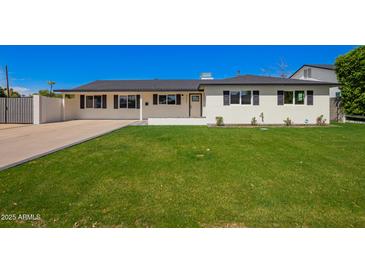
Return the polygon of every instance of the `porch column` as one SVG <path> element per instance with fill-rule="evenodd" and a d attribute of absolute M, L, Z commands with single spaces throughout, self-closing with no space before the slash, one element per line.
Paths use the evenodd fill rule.
<path fill-rule="evenodd" d="M 143 102 L 142 97 L 143 94 L 140 94 L 139 103 L 140 107 L 139 116 L 139 120 L 143 120 L 143 110 L 142 112 L 143 105 L 142 100 Z"/>

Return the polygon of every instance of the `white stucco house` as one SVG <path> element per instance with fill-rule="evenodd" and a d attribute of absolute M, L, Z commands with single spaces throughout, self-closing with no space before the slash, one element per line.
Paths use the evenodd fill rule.
<path fill-rule="evenodd" d="M 322 116 L 329 122 L 330 110 L 329 103 L 330 89 L 337 86 L 336 80 L 330 78 L 325 81 L 317 80 L 273 77 L 249 75 L 240 75 L 236 77 L 221 79 L 179 80 L 99 80 L 71 89 L 56 90 L 64 94 L 73 95 L 71 99 L 65 98 L 63 105 L 64 120 L 79 119 L 130 119 L 145 120 L 149 125 L 164 124 L 170 124 L 174 125 L 185 124 L 207 125 L 216 123 L 216 117 L 223 117 L 224 124 L 250 124 L 254 116 L 260 124 L 283 124 L 283 120 L 288 117 L 296 124 L 315 124 L 317 117 Z"/>

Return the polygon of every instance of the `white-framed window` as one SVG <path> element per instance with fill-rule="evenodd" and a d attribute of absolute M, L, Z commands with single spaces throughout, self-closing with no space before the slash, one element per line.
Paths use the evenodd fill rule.
<path fill-rule="evenodd" d="M 181 105 L 181 97 L 184 95 L 178 94 L 153 94 L 153 105 Z"/>
<path fill-rule="evenodd" d="M 121 109 L 125 108 L 126 109 L 134 109 L 139 108 L 139 104 L 138 99 L 139 95 L 119 95 L 119 108 Z"/>
<path fill-rule="evenodd" d="M 136 95 L 128 95 L 128 109 L 137 108 Z"/>
<path fill-rule="evenodd" d="M 102 108 L 103 106 L 103 96 L 101 95 L 87 95 L 86 98 L 86 108 Z"/>
<path fill-rule="evenodd" d="M 230 105 L 234 104 L 239 105 L 252 105 L 252 91 L 250 90 L 246 90 L 242 91 L 224 91 L 223 96 L 224 99 L 223 104 L 226 105 Z"/>
<path fill-rule="evenodd" d="M 168 94 L 167 97 L 167 104 L 170 105 L 176 105 L 176 94 Z"/>
<path fill-rule="evenodd" d="M 241 91 L 241 104 L 244 105 L 251 105 L 251 91 L 249 90 L 245 91 Z"/>
<path fill-rule="evenodd" d="M 231 91 L 230 94 L 230 104 L 240 104 L 240 91 Z"/>
<path fill-rule="evenodd" d="M 122 96 L 119 96 L 119 108 L 127 108 L 128 96 L 124 95 L 120 95 Z"/>
<path fill-rule="evenodd" d="M 94 96 L 94 108 L 102 108 L 102 96 L 100 95 L 96 95 L 98 96 Z"/>
<path fill-rule="evenodd" d="M 295 93 L 295 104 L 298 105 L 304 105 L 305 99 L 305 94 L 304 90 L 296 90 Z"/>
<path fill-rule="evenodd" d="M 167 104 L 167 95 L 158 95 L 158 99 L 160 100 L 158 100 L 159 104 Z"/>
<path fill-rule="evenodd" d="M 93 108 L 93 104 L 94 100 L 93 101 L 93 96 L 88 96 L 90 95 L 86 96 L 86 108 Z"/>
<path fill-rule="evenodd" d="M 294 95 L 293 91 L 284 91 L 284 104 L 293 104 Z"/>

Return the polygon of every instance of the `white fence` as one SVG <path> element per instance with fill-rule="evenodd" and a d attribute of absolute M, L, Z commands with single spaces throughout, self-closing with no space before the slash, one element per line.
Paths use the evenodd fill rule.
<path fill-rule="evenodd" d="M 33 124 L 39 124 L 51 122 L 55 122 L 64 121 L 64 99 L 60 98 L 54 98 L 36 95 L 33 95 Z"/>

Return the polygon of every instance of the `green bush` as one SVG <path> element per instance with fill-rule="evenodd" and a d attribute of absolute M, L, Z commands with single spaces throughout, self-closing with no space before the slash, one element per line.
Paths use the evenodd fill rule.
<path fill-rule="evenodd" d="M 326 125 L 326 119 L 323 119 L 324 116 L 323 115 L 319 115 L 321 116 L 317 117 L 316 122 L 316 124 L 322 126 Z"/>
<path fill-rule="evenodd" d="M 284 120 L 283 121 L 286 126 L 291 126 L 293 123 L 293 121 L 288 117 Z"/>
<path fill-rule="evenodd" d="M 222 116 L 217 116 L 216 119 L 216 125 L 219 126 L 223 126 L 224 125 L 223 118 Z"/>
<path fill-rule="evenodd" d="M 258 122 L 257 124 L 257 121 L 256 117 L 253 117 L 251 121 L 251 125 L 253 126 L 257 126 Z"/>
<path fill-rule="evenodd" d="M 361 46 L 344 55 L 340 56 L 336 59 L 336 72 L 339 83 L 340 84 L 342 105 L 344 109 L 346 114 L 353 115 L 365 115 L 365 46 Z"/>

